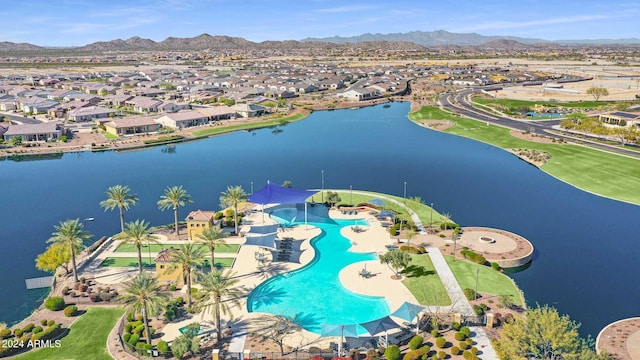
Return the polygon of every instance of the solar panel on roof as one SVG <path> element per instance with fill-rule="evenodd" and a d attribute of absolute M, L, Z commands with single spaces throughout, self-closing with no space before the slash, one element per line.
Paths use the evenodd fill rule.
<path fill-rule="evenodd" d="M 621 112 L 617 111 L 619 112 L 614 112 L 611 114 L 616 116 L 633 119 L 639 117 L 640 115 L 631 113 Z"/>

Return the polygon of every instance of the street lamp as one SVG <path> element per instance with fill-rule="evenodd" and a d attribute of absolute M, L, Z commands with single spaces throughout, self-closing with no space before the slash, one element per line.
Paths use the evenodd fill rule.
<path fill-rule="evenodd" d="M 321 170 L 321 190 L 322 188 L 321 195 L 321 202 L 324 203 L 324 170 Z"/>
<path fill-rule="evenodd" d="M 354 206 L 353 205 L 352 196 L 352 185 L 350 185 L 350 203 L 349 201 L 350 205 Z"/>
<path fill-rule="evenodd" d="M 479 268 L 476 268 L 476 278 L 475 289 L 474 300 L 477 300 L 478 283 Z"/>
<path fill-rule="evenodd" d="M 86 231 L 87 228 L 87 224 L 85 223 L 89 222 L 92 222 L 96 219 L 93 217 L 90 217 L 83 219 L 83 225 Z"/>
<path fill-rule="evenodd" d="M 254 194 L 254 190 L 253 181 L 250 182 L 251 190 L 251 195 L 252 195 Z"/>
<path fill-rule="evenodd" d="M 403 194 L 405 195 L 403 195 L 405 206 L 406 204 L 406 189 L 407 183 L 405 180 L 404 185 L 404 192 Z"/>
<path fill-rule="evenodd" d="M 433 203 L 430 203 L 430 221 L 429 225 L 430 229 L 432 227 L 433 213 Z"/>

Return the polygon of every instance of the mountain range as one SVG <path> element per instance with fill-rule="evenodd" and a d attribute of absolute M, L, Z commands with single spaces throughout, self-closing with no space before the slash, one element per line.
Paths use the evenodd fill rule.
<path fill-rule="evenodd" d="M 325 38 L 307 38 L 300 41 L 293 40 L 253 42 L 240 37 L 220 36 L 213 36 L 205 33 L 191 38 L 183 38 L 169 37 L 159 42 L 135 36 L 125 40 L 120 39 L 96 42 L 84 46 L 69 48 L 56 48 L 90 52 L 113 51 L 132 51 L 141 50 L 154 51 L 223 49 L 227 50 L 238 49 L 325 49 L 357 46 L 364 49 L 382 47 L 393 50 L 424 50 L 424 47 L 443 46 L 491 46 L 497 44 L 508 44 L 519 47 L 530 45 L 608 45 L 618 44 L 635 45 L 640 44 L 639 38 L 618 39 L 580 40 L 563 40 L 551 41 L 542 39 L 507 36 L 487 36 L 475 33 L 453 33 L 442 30 L 428 32 L 420 31 L 414 31 L 406 33 L 374 34 L 368 33 L 357 36 L 345 37 L 337 36 Z M 0 52 L 49 50 L 49 48 L 26 43 L 0 42 Z"/>

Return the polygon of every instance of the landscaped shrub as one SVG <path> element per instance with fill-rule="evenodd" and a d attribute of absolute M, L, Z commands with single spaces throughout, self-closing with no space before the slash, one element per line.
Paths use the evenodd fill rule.
<path fill-rule="evenodd" d="M 155 333 L 155 329 L 152 327 L 150 327 L 151 336 L 153 336 Z M 142 333 L 143 337 L 147 338 L 145 337 L 147 337 L 146 331 L 143 331 Z"/>
<path fill-rule="evenodd" d="M 132 335 L 129 333 L 125 333 L 123 336 L 123 340 L 124 342 L 128 342 L 130 338 Z"/>
<path fill-rule="evenodd" d="M 33 328 L 32 333 L 34 334 L 39 333 L 43 331 L 43 327 L 41 326 L 37 326 Z"/>
<path fill-rule="evenodd" d="M 78 310 L 77 306 L 73 305 L 72 305 L 65 307 L 64 312 L 65 316 L 68 317 L 76 316 L 78 312 Z"/>
<path fill-rule="evenodd" d="M 468 338 L 465 340 L 466 344 L 471 345 L 473 345 L 474 342 L 472 338 Z"/>
<path fill-rule="evenodd" d="M 42 319 L 40 322 L 40 323 L 42 326 L 46 326 L 48 321 L 46 319 Z"/>
<path fill-rule="evenodd" d="M 430 350 L 429 346 L 425 346 L 418 349 L 415 349 L 411 350 L 404 355 L 403 360 L 418 360 L 422 359 L 426 354 L 427 356 Z"/>
<path fill-rule="evenodd" d="M 409 349 L 411 350 L 415 350 L 421 347 L 421 346 L 423 342 L 423 337 L 416 335 L 409 341 Z"/>
<path fill-rule="evenodd" d="M 51 326 L 55 325 L 55 320 L 50 320 L 47 322 L 47 326 L 51 327 Z"/>
<path fill-rule="evenodd" d="M 177 289 L 177 288 L 175 284 L 171 284 L 169 287 L 169 290 L 172 291 L 176 291 Z"/>
<path fill-rule="evenodd" d="M 460 330 L 461 326 L 461 324 L 457 322 L 452 322 L 451 326 L 453 330 L 458 331 Z"/>
<path fill-rule="evenodd" d="M 438 359 L 445 359 L 447 355 L 446 352 L 441 350 L 440 352 L 439 350 L 437 357 L 438 355 Z"/>
<path fill-rule="evenodd" d="M 169 349 L 168 343 L 166 341 L 162 340 L 158 342 L 157 346 L 157 350 L 162 354 L 167 353 Z"/>
<path fill-rule="evenodd" d="M 100 299 L 103 301 L 110 301 L 112 299 L 113 295 L 112 293 L 108 292 L 103 292 L 99 294 Z"/>
<path fill-rule="evenodd" d="M 224 215 L 221 211 L 219 211 L 214 214 L 214 219 L 217 220 L 218 220 L 225 216 Z"/>
<path fill-rule="evenodd" d="M 473 355 L 477 355 L 477 354 L 479 351 L 477 347 L 472 347 L 470 351 Z"/>
<path fill-rule="evenodd" d="M 45 302 L 45 306 L 48 310 L 55 311 L 59 311 L 64 309 L 65 305 L 64 299 L 61 297 L 49 297 Z"/>
<path fill-rule="evenodd" d="M 175 311 L 172 309 L 167 309 L 165 313 L 165 317 L 168 321 L 172 321 L 176 318 Z"/>
<path fill-rule="evenodd" d="M 12 332 L 11 329 L 3 329 L 1 330 L 0 331 L 0 339 L 5 339 L 11 337 Z"/>
<path fill-rule="evenodd" d="M 132 334 L 131 336 L 127 342 L 132 345 L 134 345 L 139 341 L 140 337 L 140 335 L 138 334 Z"/>
<path fill-rule="evenodd" d="M 491 262 L 491 265 L 492 269 L 497 270 L 497 271 L 500 270 L 500 267 L 498 263 L 496 262 Z"/>
<path fill-rule="evenodd" d="M 438 348 L 443 348 L 446 344 L 447 341 L 446 340 L 444 337 L 438 337 L 437 339 L 436 337 L 435 343 Z"/>
<path fill-rule="evenodd" d="M 152 344 L 148 344 L 144 342 L 139 342 L 135 344 L 136 352 L 137 352 L 142 355 L 144 355 L 148 354 L 147 351 L 153 349 L 153 345 Z"/>
<path fill-rule="evenodd" d="M 131 331 L 133 327 L 133 326 L 129 323 L 125 325 L 124 330 L 125 333 L 131 333 Z"/>
<path fill-rule="evenodd" d="M 465 342 L 460 342 L 459 344 L 459 348 L 462 350 L 466 350 L 471 346 Z"/>
<path fill-rule="evenodd" d="M 35 326 L 33 323 L 29 323 L 31 324 L 27 324 L 23 329 L 22 327 L 23 333 L 27 333 L 32 332 Z"/>
<path fill-rule="evenodd" d="M 133 334 L 141 334 L 144 330 L 144 325 L 140 325 L 138 326 L 133 330 Z"/>
<path fill-rule="evenodd" d="M 24 331 L 20 328 L 16 328 L 13 333 L 16 338 L 17 338 L 21 337 Z"/>
<path fill-rule="evenodd" d="M 476 293 L 474 289 L 468 288 L 463 289 L 464 296 L 469 300 L 474 300 L 476 297 Z"/>
<path fill-rule="evenodd" d="M 471 335 L 471 331 L 469 327 L 465 326 L 461 328 L 460 331 L 462 333 L 468 337 L 472 336 Z"/>
<path fill-rule="evenodd" d="M 457 332 L 454 336 L 455 340 L 460 341 L 461 341 L 465 340 L 466 336 L 466 335 L 460 332 Z"/>
<path fill-rule="evenodd" d="M 135 314 L 132 312 L 128 312 L 126 317 L 128 322 L 131 322 L 135 320 Z"/>
<path fill-rule="evenodd" d="M 458 354 L 462 351 L 456 346 L 452 346 L 450 350 L 451 355 L 460 355 Z"/>
<path fill-rule="evenodd" d="M 473 309 L 475 314 L 479 316 L 480 316 L 484 315 L 485 311 L 483 307 L 479 305 L 473 305 Z"/>
<path fill-rule="evenodd" d="M 91 302 L 100 302 L 101 300 L 100 296 L 96 294 L 91 294 L 89 298 L 90 298 Z"/>
<path fill-rule="evenodd" d="M 432 337 L 436 338 L 440 335 L 438 330 L 435 327 L 431 332 Z"/>
<path fill-rule="evenodd" d="M 398 360 L 400 356 L 400 350 L 398 346 L 394 344 L 387 347 L 384 353 L 385 358 L 388 360 Z"/>

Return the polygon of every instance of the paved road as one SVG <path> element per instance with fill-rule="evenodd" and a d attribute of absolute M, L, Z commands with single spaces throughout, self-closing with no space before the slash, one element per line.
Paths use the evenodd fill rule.
<path fill-rule="evenodd" d="M 472 89 L 467 89 L 454 94 L 450 93 L 443 94 L 440 99 L 441 106 L 449 110 L 470 118 L 490 124 L 501 126 L 522 131 L 527 131 L 558 139 L 562 139 L 573 142 L 577 141 L 588 147 L 640 159 L 640 152 L 600 143 L 594 141 L 581 139 L 576 139 L 575 135 L 553 129 L 553 127 L 559 125 L 562 120 L 549 120 L 527 121 L 510 118 L 506 116 L 495 114 L 473 106 L 470 100 L 470 96 L 477 91 Z"/>
<path fill-rule="evenodd" d="M 0 117 L 8 116 L 7 117 L 13 122 L 20 124 L 39 124 L 43 122 L 40 120 L 35 119 L 13 114 L 12 113 L 0 112 Z"/>

